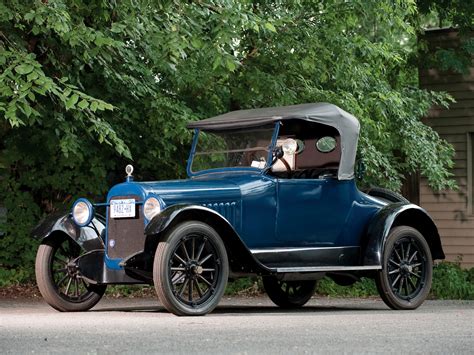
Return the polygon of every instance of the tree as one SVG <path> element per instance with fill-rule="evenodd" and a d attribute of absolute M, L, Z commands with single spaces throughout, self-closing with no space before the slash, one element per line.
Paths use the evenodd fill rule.
<path fill-rule="evenodd" d="M 34 249 L 27 233 L 43 214 L 69 204 L 80 195 L 101 200 L 109 185 L 123 179 L 123 164 L 133 159 L 139 179 L 182 178 L 191 134 L 185 128 L 185 122 L 235 109 L 320 101 L 333 102 L 360 118 L 362 126 L 359 154 L 367 164 L 367 182 L 399 190 L 404 173 L 420 169 L 435 189 L 451 187 L 452 148 L 419 120 L 432 104 L 447 105 L 450 99 L 445 95 L 418 89 L 412 58 L 415 54 L 416 31 L 412 19 L 417 16 L 417 6 L 411 1 L 339 0 L 286 2 L 238 0 L 163 1 L 127 0 L 116 2 L 48 0 L 38 1 L 4 0 L 0 5 L 0 113 L 3 118 L 0 133 L 1 166 L 0 198 L 9 210 L 0 264 L 13 269 L 33 259 Z"/>
<path fill-rule="evenodd" d="M 421 15 L 418 18 L 418 23 L 423 23 L 426 27 L 431 26 L 437 26 L 440 28 L 450 26 L 459 29 L 460 43 L 458 48 L 445 49 L 441 48 L 432 53 L 429 52 L 425 43 L 420 44 L 420 54 L 431 67 L 436 67 L 442 70 L 451 70 L 458 73 L 464 74 L 468 73 L 469 69 L 472 65 L 472 58 L 474 54 L 474 39 L 471 32 L 474 31 L 474 0 L 417 0 L 419 11 Z"/>

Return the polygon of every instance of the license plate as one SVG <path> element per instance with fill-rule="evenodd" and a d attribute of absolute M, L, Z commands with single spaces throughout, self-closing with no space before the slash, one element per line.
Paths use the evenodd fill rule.
<path fill-rule="evenodd" d="M 124 218 L 135 217 L 135 200 L 133 199 L 121 199 L 119 200 L 111 200 L 110 203 L 110 217 L 113 218 Z"/>

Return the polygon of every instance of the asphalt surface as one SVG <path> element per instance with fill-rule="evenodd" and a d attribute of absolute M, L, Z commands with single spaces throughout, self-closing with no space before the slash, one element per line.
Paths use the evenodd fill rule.
<path fill-rule="evenodd" d="M 390 311 L 380 300 L 336 299 L 313 298 L 305 308 L 295 311 L 284 311 L 275 307 L 264 296 L 255 298 L 224 298 L 218 308 L 211 314 L 204 317 L 177 317 L 166 312 L 155 299 L 138 299 L 102 300 L 92 311 L 80 313 L 59 313 L 40 301 L 0 300 L 0 353 L 68 353 L 119 353 L 242 354 L 349 353 L 414 353 L 447 354 L 474 353 L 474 301 L 428 301 L 416 311 Z"/>

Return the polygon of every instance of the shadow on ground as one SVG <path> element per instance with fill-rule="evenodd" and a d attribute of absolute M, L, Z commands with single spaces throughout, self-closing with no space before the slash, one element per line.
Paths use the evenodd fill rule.
<path fill-rule="evenodd" d="M 341 305 L 335 306 L 315 305 L 311 305 L 296 309 L 283 309 L 275 306 L 259 305 L 226 305 L 218 306 L 211 314 L 217 314 L 221 315 L 228 314 L 232 314 L 236 315 L 240 314 L 248 316 L 250 314 L 256 314 L 260 315 L 267 314 L 277 314 L 279 315 L 287 313 L 291 315 L 296 313 L 301 314 L 307 314 L 331 312 L 349 312 L 354 311 L 369 312 L 367 311 L 379 312 L 382 310 L 391 311 L 382 305 L 376 304 L 372 305 L 359 305 L 355 306 L 350 304 L 346 306 Z M 162 313 L 169 313 L 164 307 L 158 305 L 156 306 L 127 306 L 97 307 L 89 312 L 122 312 L 129 313 L 139 312 Z"/>

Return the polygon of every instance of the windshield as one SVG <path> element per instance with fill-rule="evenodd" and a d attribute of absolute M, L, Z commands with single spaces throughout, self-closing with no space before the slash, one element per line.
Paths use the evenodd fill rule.
<path fill-rule="evenodd" d="M 265 168 L 268 156 L 274 130 L 274 125 L 268 126 L 242 129 L 238 130 L 214 131 L 200 131 L 190 171 L 195 172 L 212 169 L 239 167 L 249 167 L 261 169 Z"/>

